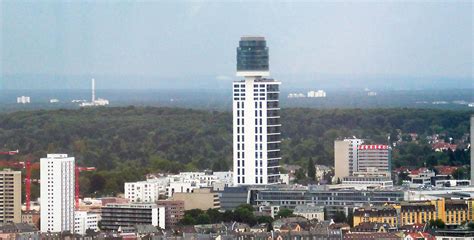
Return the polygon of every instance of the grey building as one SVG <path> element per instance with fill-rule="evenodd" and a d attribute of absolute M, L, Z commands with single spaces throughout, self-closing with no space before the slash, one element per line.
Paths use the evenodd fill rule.
<path fill-rule="evenodd" d="M 165 207 L 158 207 L 157 204 L 145 203 L 131 203 L 129 204 L 108 204 L 104 207 L 102 207 L 102 214 L 100 223 L 100 229 L 107 231 L 117 231 L 121 227 L 133 227 L 137 225 L 152 225 L 156 227 L 165 228 Z"/>

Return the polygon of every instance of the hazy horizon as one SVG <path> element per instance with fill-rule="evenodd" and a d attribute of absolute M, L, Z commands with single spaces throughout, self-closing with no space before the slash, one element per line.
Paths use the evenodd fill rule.
<path fill-rule="evenodd" d="M 364 89 L 421 89 L 474 88 L 473 74 L 473 3 L 469 1 L 437 2 L 317 2 L 313 3 L 295 2 L 290 3 L 274 2 L 235 2 L 229 3 L 203 2 L 27 2 L 2 1 L 0 15 L 1 36 L 0 41 L 0 89 L 87 89 L 90 85 L 90 78 L 96 78 L 98 89 L 163 89 L 174 88 L 227 89 L 235 78 L 235 52 L 241 35 L 261 35 L 266 37 L 270 51 L 270 69 L 272 77 L 282 81 L 286 89 L 304 88 L 319 89 Z"/>

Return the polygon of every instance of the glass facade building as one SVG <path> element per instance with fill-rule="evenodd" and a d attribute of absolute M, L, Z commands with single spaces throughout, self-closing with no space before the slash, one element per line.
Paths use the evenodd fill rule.
<path fill-rule="evenodd" d="M 262 37 L 242 37 L 239 43 L 239 47 L 237 49 L 237 71 L 269 71 L 269 51 L 264 38 Z"/>

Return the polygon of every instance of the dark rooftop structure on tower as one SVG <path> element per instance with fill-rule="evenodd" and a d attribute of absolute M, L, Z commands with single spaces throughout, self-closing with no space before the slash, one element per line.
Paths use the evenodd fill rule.
<path fill-rule="evenodd" d="M 237 49 L 237 73 L 250 72 L 267 73 L 264 75 L 268 75 L 269 67 L 269 51 L 266 45 L 266 41 L 264 37 L 252 36 L 245 36 L 240 39 L 239 43 L 239 47 Z"/>

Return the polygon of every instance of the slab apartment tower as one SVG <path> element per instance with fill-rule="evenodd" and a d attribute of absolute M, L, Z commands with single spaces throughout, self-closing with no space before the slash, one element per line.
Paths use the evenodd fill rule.
<path fill-rule="evenodd" d="M 60 232 L 67 231 L 74 232 L 74 217 L 75 175 L 75 162 L 74 157 L 68 157 L 67 154 L 48 154 L 46 158 L 40 158 L 40 179 L 41 183 L 40 194 L 40 203 L 41 209 L 40 213 L 41 219 L 41 232 Z"/>
<path fill-rule="evenodd" d="M 470 151 L 471 173 L 471 185 L 474 185 L 474 153 L 473 149 L 474 139 L 474 115 L 471 115 L 470 122 Z"/>
<path fill-rule="evenodd" d="M 234 185 L 257 185 L 278 183 L 280 178 L 279 171 L 281 132 L 279 98 L 279 88 L 280 82 L 273 79 L 265 78 L 269 76 L 269 51 L 264 37 L 250 36 L 244 36 L 240 40 L 237 50 L 237 76 L 244 78 L 233 82 L 233 177 Z"/>
<path fill-rule="evenodd" d="M 21 171 L 13 171 L 9 169 L 5 169 L 0 171 L 0 225 L 11 223 L 21 223 Z"/>

